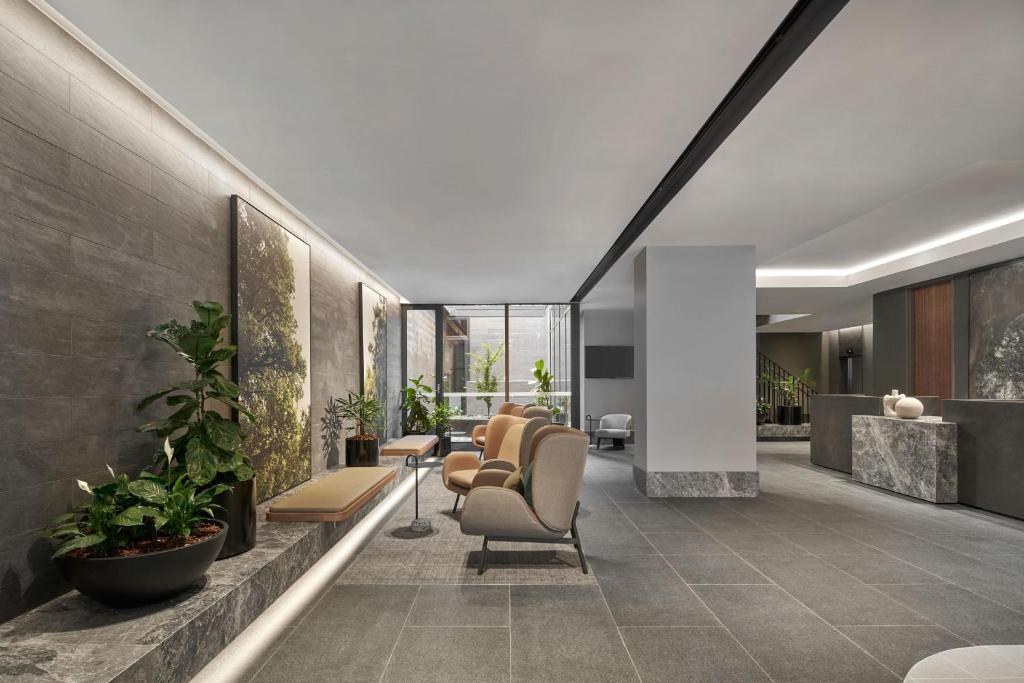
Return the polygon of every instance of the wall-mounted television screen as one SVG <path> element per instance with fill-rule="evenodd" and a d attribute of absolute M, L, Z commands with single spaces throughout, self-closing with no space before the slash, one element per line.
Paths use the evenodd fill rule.
<path fill-rule="evenodd" d="M 585 353 L 585 378 L 632 378 L 634 374 L 634 348 L 630 346 L 586 346 Z"/>

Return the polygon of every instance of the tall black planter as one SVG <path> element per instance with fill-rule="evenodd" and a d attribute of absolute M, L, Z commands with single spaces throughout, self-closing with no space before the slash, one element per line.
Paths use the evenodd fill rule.
<path fill-rule="evenodd" d="M 802 407 L 797 405 L 798 406 L 778 406 L 777 410 L 778 414 L 778 423 L 784 425 L 800 425 L 802 421 Z"/>
<path fill-rule="evenodd" d="M 214 508 L 215 518 L 226 523 L 228 527 L 227 538 L 216 559 L 222 559 L 241 554 L 256 547 L 256 503 L 255 478 L 233 484 L 231 489 L 216 498 L 215 502 L 221 508 Z"/>
<path fill-rule="evenodd" d="M 378 446 L 379 442 L 376 438 L 363 440 L 350 438 L 345 440 L 346 448 L 346 467 L 377 466 L 379 463 L 379 453 Z"/>
<path fill-rule="evenodd" d="M 438 455 L 442 457 L 446 456 L 452 452 L 452 437 L 448 434 L 439 434 L 439 443 L 438 447 L 439 451 Z"/>

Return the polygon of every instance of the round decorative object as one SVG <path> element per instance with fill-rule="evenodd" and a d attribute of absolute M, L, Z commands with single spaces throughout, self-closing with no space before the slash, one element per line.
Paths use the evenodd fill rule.
<path fill-rule="evenodd" d="M 892 417 L 896 416 L 895 405 L 906 396 L 898 391 L 897 389 L 893 389 L 891 394 L 883 396 L 883 411 L 885 416 Z"/>
<path fill-rule="evenodd" d="M 218 556 L 228 534 L 228 527 L 223 521 L 215 520 L 222 528 L 220 532 L 194 544 L 136 556 L 103 558 L 76 558 L 66 555 L 56 558 L 55 562 L 60 572 L 68 582 L 82 593 L 96 600 L 112 606 L 123 607 L 144 605 L 166 600 L 186 590 L 200 579 Z"/>
<path fill-rule="evenodd" d="M 897 402 L 895 406 L 896 415 L 900 418 L 905 419 L 916 419 L 922 415 L 924 411 L 924 407 L 921 401 L 913 397 L 905 397 Z"/>

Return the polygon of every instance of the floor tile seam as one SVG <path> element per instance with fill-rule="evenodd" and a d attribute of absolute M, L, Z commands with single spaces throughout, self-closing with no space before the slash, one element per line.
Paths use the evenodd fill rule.
<path fill-rule="evenodd" d="M 900 502 L 906 503 L 910 501 L 883 501 L 879 501 L 886 508 L 894 512 L 898 512 L 904 514 L 909 514 L 917 520 L 932 523 L 936 523 L 947 527 L 954 531 L 971 532 L 972 530 L 968 528 L 956 525 L 946 520 L 939 520 L 928 516 L 920 511 L 902 509 L 895 503 Z M 910 532 L 903 530 L 887 521 L 881 520 L 877 517 L 872 517 L 858 513 L 856 515 L 874 523 L 882 525 L 894 530 L 914 537 L 937 546 L 962 554 L 957 550 L 941 544 L 937 542 Z M 1024 543 L 1018 545 L 996 538 L 978 533 L 985 538 L 1007 546 L 1007 548 L 1024 550 Z M 782 509 L 795 514 L 806 517 L 806 516 L 774 501 L 766 499 L 764 501 L 778 506 Z M 787 487 L 783 484 L 777 484 L 781 487 L 796 492 L 794 489 Z M 852 490 L 857 490 L 864 487 L 856 484 Z M 1024 575 L 1024 572 L 1012 572 L 1017 573 Z M 991 565 L 998 568 L 1003 569 L 997 565 Z M 814 520 L 810 520 L 816 523 L 821 523 Z"/>
<path fill-rule="evenodd" d="M 508 632 L 509 656 L 509 681 L 511 683 L 513 675 L 513 654 L 512 627 L 511 592 L 511 585 L 507 585 L 508 624 L 509 634 Z"/>
<path fill-rule="evenodd" d="M 402 627 L 398 632 L 382 671 L 379 681 L 379 683 L 383 683 L 387 671 L 393 659 L 394 654 L 397 650 L 398 644 L 403 634 L 410 619 L 422 588 L 422 584 L 417 586 L 417 591 L 412 600 Z"/>
<path fill-rule="evenodd" d="M 674 566 L 669 562 L 661 551 L 655 548 L 663 563 L 679 578 L 681 582 L 701 604 L 715 620 L 729 635 L 740 648 L 748 657 L 764 674 L 768 679 L 774 683 L 774 680 L 764 667 L 752 654 L 746 647 L 726 625 L 704 600 L 685 580 Z M 693 520 L 676 510 L 677 513 L 700 530 L 703 531 Z M 721 543 L 717 538 L 715 541 Z M 640 527 L 637 527 L 638 532 Z"/>
<path fill-rule="evenodd" d="M 777 588 L 792 599 L 822 622 L 830 629 L 849 642 L 856 648 L 890 672 L 898 679 L 900 679 L 900 675 L 883 663 L 841 631 L 831 624 L 819 614 L 772 579 L 758 570 L 755 566 L 737 553 L 733 551 L 735 555 L 754 570 L 766 577 Z M 705 532 L 713 537 L 715 536 L 709 532 Z"/>
<path fill-rule="evenodd" d="M 599 581 L 597 587 L 598 591 L 601 596 L 610 620 L 612 624 L 615 628 L 616 632 L 625 651 L 636 676 L 636 680 L 642 683 L 643 680 L 639 672 L 639 670 L 630 651 L 620 628 L 616 620 Z"/>
<path fill-rule="evenodd" d="M 253 682 L 258 676 L 267 666 L 281 649 L 293 636 L 297 628 L 302 625 L 311 614 L 318 608 L 321 603 L 337 584 L 332 583 L 325 589 L 309 609 L 292 625 L 288 627 L 289 631 L 286 637 L 282 639 L 260 666 L 252 675 L 248 680 Z"/>
<path fill-rule="evenodd" d="M 834 532 L 844 536 L 847 536 L 853 540 L 877 551 L 891 558 L 907 564 L 919 570 L 931 575 L 972 594 L 978 597 L 1003 607 L 1019 614 L 1024 615 L 1024 611 L 1016 609 L 964 586 L 954 581 L 951 581 L 940 576 L 929 570 L 919 566 L 909 561 L 899 557 L 881 548 L 874 546 L 867 542 L 859 540 L 833 527 L 829 527 L 826 525 L 822 525 Z M 942 547 L 914 534 L 910 534 L 888 524 L 881 522 L 876 522 L 893 529 L 900 533 L 904 533 L 915 538 L 922 540 L 938 547 Z M 767 503 L 778 506 L 779 508 L 806 519 L 811 519 L 801 514 L 790 510 L 789 510 L 775 501 L 765 499 Z M 916 613 L 916 610 L 914 610 L 904 603 L 901 602 L 895 598 L 884 593 L 882 594 Z M 805 550 L 809 554 L 831 565 L 828 561 L 816 554 Z M 738 512 L 738 514 L 761 526 L 759 523 L 743 514 Z M 969 559 L 975 559 L 970 556 L 954 551 L 957 554 L 962 555 Z M 871 587 L 871 585 L 861 581 L 862 584 Z M 956 633 L 955 635 L 962 638 L 964 637 Z M 843 571 L 840 567 L 835 567 L 841 571 Z M 999 570 L 1000 568 L 989 564 Z M 875 590 L 881 593 L 876 587 Z M 859 581 L 855 576 L 853 578 Z M 969 642 L 969 639 L 963 638 Z M 987 565 L 990 563 L 982 563 Z M 938 586 L 942 584 L 934 584 Z"/>
<path fill-rule="evenodd" d="M 439 629 L 491 629 L 507 629 L 511 626 L 494 625 L 488 624 L 487 625 L 481 624 L 409 624 L 403 627 L 405 629 L 430 629 L 434 628 Z"/>
<path fill-rule="evenodd" d="M 867 546 L 881 553 L 886 556 L 907 564 L 917 569 L 940 579 L 944 582 L 966 591 L 983 600 L 988 601 L 1015 612 L 1023 614 L 1024 613 L 974 591 L 953 581 L 950 581 L 926 569 L 877 547 L 854 538 L 854 540 Z M 954 631 L 943 625 L 936 622 L 925 615 L 922 615 L 910 606 L 895 597 L 883 592 L 876 587 L 861 581 L 841 568 L 833 564 L 826 559 L 815 553 L 807 552 L 811 555 L 851 577 L 912 612 L 912 613 L 917 614 L 931 623 L 945 630 L 951 634 L 973 645 L 973 641 L 961 634 Z M 777 502 L 765 499 L 765 502 L 779 507 L 798 516 L 808 519 L 806 516 L 788 509 Z M 845 536 L 848 535 L 837 529 L 823 525 L 835 532 Z M 902 533 L 906 533 L 888 524 L 877 522 L 883 525 L 894 529 Z M 942 584 L 917 584 L 920 585 L 944 585 Z M 888 585 L 904 585 L 902 584 L 885 584 Z M 912 534 L 907 534 L 918 538 L 920 538 Z"/>

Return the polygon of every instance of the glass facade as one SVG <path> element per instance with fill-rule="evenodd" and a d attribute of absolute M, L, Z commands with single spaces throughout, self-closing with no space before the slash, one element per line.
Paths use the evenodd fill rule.
<path fill-rule="evenodd" d="M 467 441 L 475 424 L 483 424 L 506 401 L 543 404 L 551 407 L 565 424 L 571 424 L 573 394 L 572 307 L 568 304 L 499 304 L 479 305 L 406 306 L 405 314 L 406 362 L 405 381 L 423 375 L 423 381 L 441 389 L 441 395 L 459 414 L 452 421 L 453 441 Z"/>

